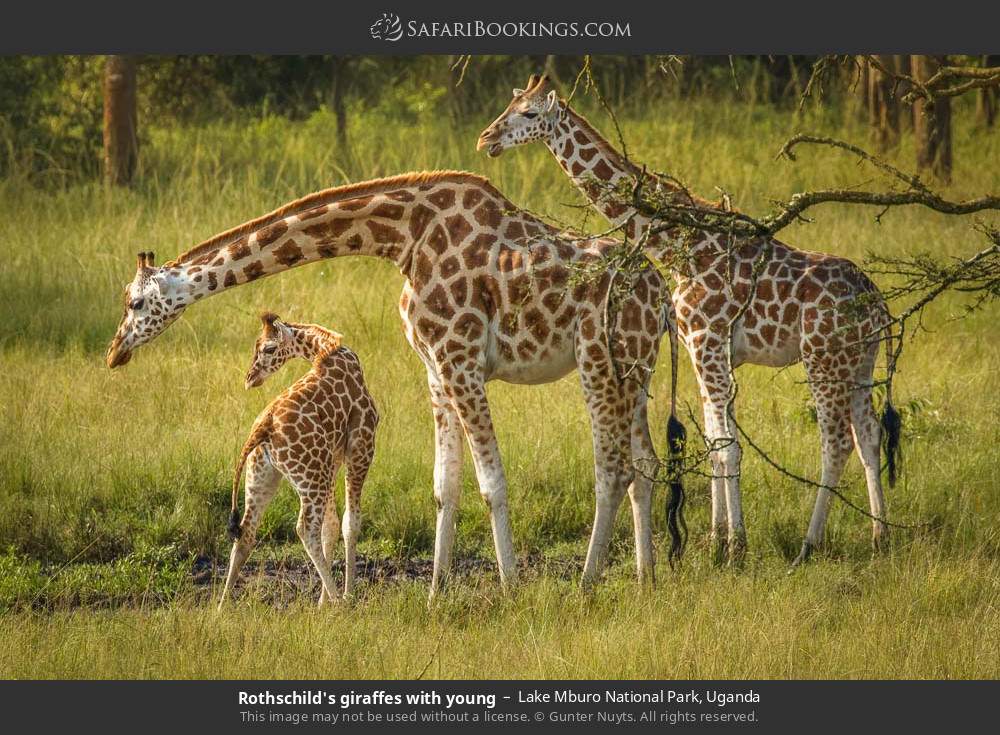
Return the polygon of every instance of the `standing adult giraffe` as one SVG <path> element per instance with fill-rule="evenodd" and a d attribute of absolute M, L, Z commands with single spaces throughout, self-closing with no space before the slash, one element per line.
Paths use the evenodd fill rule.
<path fill-rule="evenodd" d="M 515 580 L 516 567 L 507 507 L 507 486 L 484 385 L 493 379 L 522 384 L 549 383 L 578 368 L 591 421 L 595 456 L 596 514 L 583 575 L 584 584 L 595 583 L 605 563 L 614 517 L 627 489 L 631 498 L 639 579 L 652 581 L 651 482 L 633 469 L 633 461 L 655 458 L 646 420 L 645 391 L 667 325 L 671 298 L 666 283 L 652 268 L 632 276 L 614 324 L 605 324 L 606 306 L 613 278 L 602 258 L 620 243 L 612 239 L 573 239 L 514 206 L 485 179 L 468 173 L 436 172 L 406 175 L 320 191 L 216 236 L 157 268 L 150 253 L 141 253 L 136 274 L 125 290 L 125 312 L 106 358 L 111 369 L 127 363 L 135 349 L 160 334 L 187 306 L 203 298 L 303 264 L 346 255 L 365 255 L 390 259 L 407 279 L 399 307 L 408 341 L 426 366 L 436 429 L 434 493 L 438 505 L 432 595 L 437 591 L 450 565 L 460 487 L 463 430 L 470 446 L 480 491 L 489 509 L 501 580 L 507 585 Z M 635 366 L 624 380 L 615 370 L 615 364 Z"/>
<path fill-rule="evenodd" d="M 651 220 L 627 204 L 613 189 L 624 182 L 636 182 L 658 196 L 690 203 L 692 198 L 677 185 L 638 168 L 619 152 L 549 87 L 546 77 L 531 76 L 526 89 L 516 89 L 505 111 L 481 133 L 477 147 L 495 158 L 509 148 L 537 140 L 543 141 L 572 181 L 610 222 L 623 225 L 628 238 L 645 238 L 645 252 L 669 266 L 677 285 L 672 295 L 679 333 L 686 345 L 699 383 L 706 433 L 713 446 L 712 531 L 717 557 L 737 561 L 745 554 L 746 542 L 740 495 L 741 451 L 732 415 L 733 369 L 743 363 L 780 367 L 802 360 L 817 408 L 822 450 L 821 486 L 797 564 L 821 542 L 832 488 L 837 486 L 853 445 L 864 467 L 873 522 L 873 546 L 877 551 L 887 539 L 881 479 L 879 457 L 881 429 L 871 398 L 878 343 L 884 337 L 889 348 L 888 309 L 873 282 L 851 261 L 835 256 L 798 250 L 775 240 L 758 239 L 733 246 L 726 237 L 702 232 L 697 243 L 682 243 L 678 232 L 648 233 Z M 891 390 L 887 390 L 885 417 L 890 486 L 895 481 L 895 456 L 898 446 L 898 417 L 891 403 Z"/>

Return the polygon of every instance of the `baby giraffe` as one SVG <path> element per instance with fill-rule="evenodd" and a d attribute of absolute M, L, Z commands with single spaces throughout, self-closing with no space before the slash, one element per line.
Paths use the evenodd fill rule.
<path fill-rule="evenodd" d="M 300 509 L 296 530 L 323 583 L 319 604 L 337 599 L 331 569 L 339 533 L 337 511 L 332 489 L 340 465 L 346 464 L 345 510 L 342 527 L 346 552 L 344 594 L 350 596 L 354 587 L 357 537 L 360 529 L 360 501 L 364 482 L 373 457 L 375 433 L 379 418 L 373 399 L 367 389 L 358 356 L 341 344 L 342 335 L 317 325 L 286 323 L 273 313 L 262 313 L 262 334 L 256 339 L 252 364 L 245 381 L 246 389 L 257 387 L 294 356 L 312 361 L 312 369 L 270 403 L 257 419 L 237 463 L 233 487 L 229 534 L 234 541 L 226 582 L 219 605 L 221 610 L 254 544 L 259 521 L 284 475 L 300 496 Z M 244 516 L 240 523 L 237 496 L 244 465 L 246 472 Z"/>

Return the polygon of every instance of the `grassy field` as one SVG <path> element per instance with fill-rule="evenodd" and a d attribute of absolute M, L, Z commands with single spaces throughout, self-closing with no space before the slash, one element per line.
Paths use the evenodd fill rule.
<path fill-rule="evenodd" d="M 227 555 L 225 530 L 232 462 L 257 412 L 306 367 L 288 367 L 261 391 L 242 391 L 260 309 L 337 328 L 360 356 L 383 415 L 376 460 L 366 488 L 362 554 L 377 565 L 427 560 L 433 543 L 433 433 L 423 369 L 402 336 L 394 306 L 403 280 L 390 264 L 360 259 L 325 262 L 234 290 L 191 308 L 180 322 L 113 374 L 101 359 L 120 316 L 121 286 L 133 276 L 135 251 L 153 249 L 161 261 L 216 232 L 318 188 L 411 170 L 455 167 L 484 173 L 517 204 L 596 232 L 604 225 L 577 207 L 581 199 L 540 145 L 491 161 L 474 153 L 475 136 L 491 115 L 457 128 L 431 117 L 404 126 L 378 115 L 355 119 L 348 150 L 337 150 L 333 119 L 321 113 L 302 123 L 278 118 L 145 130 L 142 179 L 133 190 L 108 191 L 96 184 L 41 190 L 24 174 L 0 181 L 0 406 L 0 677 L 995 677 L 1000 675 L 1000 387 L 1000 328 L 995 308 L 960 320 L 966 300 L 950 295 L 930 308 L 923 333 L 906 349 L 895 387 L 905 418 L 903 480 L 887 497 L 892 519 L 932 524 L 922 531 L 896 531 L 890 555 L 870 560 L 870 522 L 834 502 L 825 549 L 805 569 L 786 575 L 808 520 L 814 493 L 776 473 L 748 449 L 743 464 L 750 556 L 743 572 L 711 569 L 707 559 L 708 491 L 706 480 L 691 478 L 688 520 L 694 534 L 683 569 L 672 573 L 661 559 L 657 590 L 640 592 L 634 584 L 629 513 L 619 516 L 609 580 L 593 594 L 580 593 L 577 581 L 593 511 L 590 432 L 575 375 L 542 387 L 490 386 L 491 400 L 509 480 L 514 534 L 527 579 L 510 599 L 500 592 L 492 565 L 473 564 L 432 611 L 425 606 L 428 578 L 410 574 L 363 585 L 355 605 L 317 612 L 309 584 L 275 598 L 273 587 L 287 584 L 264 568 L 302 568 L 306 560 L 293 530 L 298 505 L 287 487 L 268 510 L 249 583 L 227 613 L 213 613 L 216 576 L 194 573 Z M 829 112 L 796 119 L 789 111 L 728 104 L 663 101 L 621 114 L 633 158 L 671 172 L 711 197 L 723 185 L 740 208 L 754 213 L 799 189 L 866 182 L 873 176 L 845 155 L 803 150 L 797 165 L 772 159 L 786 136 L 800 130 L 864 141 L 864 132 Z M 894 211 L 875 225 L 874 210 L 830 206 L 783 234 L 787 243 L 861 259 L 865 252 L 959 254 L 981 247 L 969 221 L 914 210 Z M 741 367 L 740 421 L 767 450 L 800 473 L 818 476 L 818 436 L 800 366 L 782 371 Z M 1000 190 L 1000 135 L 974 130 L 967 110 L 955 119 L 955 179 L 947 194 L 962 197 Z M 492 556 L 488 518 L 467 468 L 456 553 L 471 562 Z M 662 452 L 668 372 L 664 363 L 653 382 L 653 433 Z M 860 466 L 852 459 L 845 479 L 850 496 L 866 504 Z M 693 376 L 685 359 L 680 378 L 683 399 L 697 406 Z M 906 169 L 914 157 L 905 145 L 893 158 Z M 595 112 L 593 122 L 610 131 L 610 121 Z M 655 523 L 663 531 L 661 495 Z"/>

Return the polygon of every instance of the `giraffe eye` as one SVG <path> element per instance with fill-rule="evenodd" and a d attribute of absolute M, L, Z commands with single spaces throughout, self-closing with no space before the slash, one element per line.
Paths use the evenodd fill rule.
<path fill-rule="evenodd" d="M 526 111 L 522 113 L 522 116 L 526 118 L 527 119 L 532 119 L 536 117 L 537 117 L 538 113 L 535 111 Z"/>
<path fill-rule="evenodd" d="M 142 309 L 144 305 L 144 298 L 140 298 L 130 301 L 130 307 L 133 311 L 137 311 Z"/>
<path fill-rule="evenodd" d="M 268 345 L 263 348 L 262 351 L 265 354 L 269 354 L 267 355 L 273 354 L 276 350 L 276 345 Z"/>

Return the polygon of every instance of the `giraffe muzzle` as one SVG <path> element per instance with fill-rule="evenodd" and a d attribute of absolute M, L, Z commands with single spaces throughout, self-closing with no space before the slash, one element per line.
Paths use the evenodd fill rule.
<path fill-rule="evenodd" d="M 122 348 L 122 341 L 121 337 L 116 335 L 108 350 L 106 357 L 106 363 L 109 369 L 114 369 L 128 363 L 132 356 L 131 350 Z"/>
<path fill-rule="evenodd" d="M 498 157 L 504 150 L 497 134 L 493 131 L 487 129 L 480 137 L 477 143 L 476 151 L 480 151 L 485 148 L 488 156 L 492 158 Z"/>

